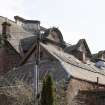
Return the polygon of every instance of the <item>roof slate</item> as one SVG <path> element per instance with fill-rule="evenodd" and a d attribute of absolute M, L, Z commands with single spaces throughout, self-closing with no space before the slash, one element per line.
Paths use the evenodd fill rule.
<path fill-rule="evenodd" d="M 77 44 L 69 46 L 64 49 L 65 52 L 70 53 L 70 52 L 78 50 L 78 48 L 82 45 L 80 44 L 84 44 L 87 51 L 88 51 L 88 54 L 91 58 L 91 52 L 89 48 L 85 39 L 80 39 Z"/>
<path fill-rule="evenodd" d="M 83 63 L 78 60 L 73 56 L 70 54 L 65 53 L 67 52 L 63 52 L 63 51 L 58 49 L 53 45 L 49 43 L 44 44 L 44 43 L 39 44 L 44 48 L 60 62 L 58 63 L 57 61 L 55 64 L 49 63 L 49 65 L 48 66 L 48 62 L 43 64 L 44 65 L 40 67 L 41 69 L 39 70 L 41 70 L 40 74 L 45 75 L 46 69 L 44 72 L 43 68 L 47 69 L 49 71 L 47 72 L 52 72 L 54 76 L 55 79 L 56 77 L 56 80 L 61 80 L 67 77 L 67 76 L 71 77 L 70 76 L 84 80 L 92 82 L 97 82 L 97 77 L 99 77 L 99 84 L 101 84 L 105 85 L 105 69 L 102 70 L 96 67 L 95 68 L 95 64 L 91 62 L 89 62 L 86 64 Z M 31 46 L 34 44 L 36 37 L 35 35 L 23 29 L 22 27 L 18 25 L 14 22 L 3 17 L 0 17 L 0 32 L 2 32 L 2 26 L 1 24 L 6 21 L 10 23 L 11 25 L 11 34 L 10 32 L 11 37 L 12 38 L 8 39 L 9 43 L 19 52 L 18 46 L 19 48 L 19 41 L 25 50 L 30 49 L 30 45 Z M 20 81 L 20 79 L 22 80 L 27 79 L 27 82 L 30 77 L 32 82 L 33 75 L 32 74 L 34 67 L 34 63 L 32 64 L 27 64 L 17 68 L 15 70 L 9 71 L 11 72 L 6 75 L 7 80 L 10 79 L 10 81 L 14 79 L 14 80 L 18 78 Z M 76 49 L 81 45 L 79 44 L 85 43 L 85 45 L 90 54 L 92 53 L 90 51 L 85 40 L 83 39 L 81 39 L 76 45 L 70 46 L 66 49 L 66 50 L 70 51 Z M 58 29 L 59 37 L 63 42 L 63 37 L 61 33 L 60 34 Z M 49 29 L 48 33 L 50 31 Z M 28 43 L 28 45 L 25 44 Z M 28 75 L 28 79 L 27 78 Z"/>
<path fill-rule="evenodd" d="M 22 39 L 33 36 L 35 35 L 23 29 L 24 28 L 20 26 L 15 23 L 15 22 L 8 19 L 4 17 L 0 17 L 0 34 L 2 34 L 2 23 L 6 21 L 7 22 L 11 24 L 10 33 L 11 38 L 8 39 L 8 40 L 15 49 L 19 52 L 19 47 L 18 49 L 19 45 L 19 41 Z"/>
<path fill-rule="evenodd" d="M 20 44 L 23 50 L 24 51 L 28 51 L 33 44 L 34 44 L 36 40 L 36 36 L 30 36 L 32 37 L 25 38 L 20 40 Z"/>
<path fill-rule="evenodd" d="M 90 62 L 87 64 L 85 64 L 79 61 L 73 56 L 71 55 L 56 49 L 53 45 L 48 44 L 46 45 L 41 43 L 41 44 L 44 48 L 48 50 L 48 52 L 49 52 L 60 61 L 62 65 L 68 74 L 73 76 L 73 77 L 88 81 L 93 82 L 97 82 L 97 77 L 99 77 L 99 82 L 100 84 L 104 84 L 105 86 L 105 68 L 104 70 L 98 69 L 100 68 L 95 67 L 95 64 L 91 62 Z"/>

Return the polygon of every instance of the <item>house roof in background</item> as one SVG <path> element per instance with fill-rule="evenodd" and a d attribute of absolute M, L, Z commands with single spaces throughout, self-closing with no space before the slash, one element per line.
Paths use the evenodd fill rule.
<path fill-rule="evenodd" d="M 103 54 L 105 57 L 105 50 L 101 50 L 103 51 L 99 51 L 98 53 L 92 54 L 92 61 L 94 61 L 94 62 L 98 59 L 102 60 L 101 56 L 102 57 Z M 105 60 L 105 59 L 104 58 L 104 60 Z"/>
<path fill-rule="evenodd" d="M 65 52 L 69 53 L 73 51 L 78 50 L 78 48 L 82 45 L 80 44 L 84 44 L 85 47 L 88 52 L 88 56 L 92 57 L 91 56 L 91 52 L 85 39 L 80 39 L 77 44 L 69 46 L 66 48 L 65 47 Z"/>

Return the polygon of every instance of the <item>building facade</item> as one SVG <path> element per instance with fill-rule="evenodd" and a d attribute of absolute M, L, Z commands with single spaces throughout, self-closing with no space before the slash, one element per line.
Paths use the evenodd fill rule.
<path fill-rule="evenodd" d="M 39 56 L 40 54 L 39 73 L 39 87 L 41 87 L 42 81 L 45 76 L 49 73 L 52 74 L 54 81 L 55 79 L 57 90 L 56 89 L 59 102 L 60 105 L 104 105 L 105 99 L 105 68 L 102 69 L 96 66 L 94 61 L 93 63 L 92 59 L 92 55 L 87 43 L 85 39 L 83 39 L 79 40 L 77 44 L 75 45 L 68 46 L 64 40 L 61 31 L 57 28 L 54 27 L 47 29 L 41 26 L 40 25 L 40 21 L 34 20 L 29 20 L 22 18 L 18 16 L 15 16 L 15 21 L 12 21 L 4 17 L 0 17 L 1 46 L 0 49 L 0 71 L 1 75 L 0 80 L 0 90 L 2 94 L 5 94 L 5 97 L 9 97 L 6 95 L 8 94 L 13 97 L 18 97 L 23 96 L 28 97 L 32 96 L 32 92 L 34 79 L 33 80 L 34 74 L 35 64 L 37 56 L 37 35 L 40 35 L 40 44 L 39 42 L 40 47 Z M 5 86 L 5 92 L 2 88 Z M 0 99 L 2 96 L 1 94 Z"/>

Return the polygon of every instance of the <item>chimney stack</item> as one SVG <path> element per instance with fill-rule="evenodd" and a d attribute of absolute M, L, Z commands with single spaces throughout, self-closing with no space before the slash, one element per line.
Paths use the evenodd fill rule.
<path fill-rule="evenodd" d="M 11 24 L 6 22 L 3 22 L 2 25 L 2 36 L 3 38 L 7 38 L 10 37 L 10 28 Z"/>
<path fill-rule="evenodd" d="M 83 62 L 84 63 L 86 63 L 86 56 L 84 51 L 78 51 L 78 53 L 77 58 Z"/>

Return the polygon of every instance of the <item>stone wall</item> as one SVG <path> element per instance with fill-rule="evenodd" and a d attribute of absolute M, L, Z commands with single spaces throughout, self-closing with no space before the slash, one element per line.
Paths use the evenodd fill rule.
<path fill-rule="evenodd" d="M 20 59 L 21 59 L 19 55 L 14 49 L 7 45 L 6 47 L 6 45 L 0 48 L 0 74 L 3 74 L 7 72 L 17 65 L 19 63 Z"/>
<path fill-rule="evenodd" d="M 67 105 L 98 105 L 96 104 L 91 104 L 92 94 L 91 96 L 91 91 L 98 90 L 96 89 L 100 90 L 105 89 L 105 86 L 101 86 L 97 87 L 99 86 L 95 83 L 90 83 L 82 80 L 76 79 L 74 79 L 72 78 L 69 83 L 68 88 L 66 92 L 67 95 L 66 100 L 67 98 L 66 102 L 67 100 Z M 85 93 L 83 94 L 80 93 L 80 91 L 85 91 L 83 90 L 88 91 L 85 95 Z M 88 101 L 90 102 L 87 103 L 85 102 L 86 96 L 88 96 Z M 94 94 L 93 93 L 93 98 L 96 99 L 96 95 Z M 100 91 L 97 91 L 97 95 L 99 92 Z M 102 104 L 97 104 L 100 105 L 104 105 Z M 99 102 L 102 103 L 102 101 Z M 89 91 L 89 95 L 88 93 Z"/>
<path fill-rule="evenodd" d="M 18 86 L 20 85 L 16 86 L 18 85 L 14 86 L 10 86 L 0 87 L 0 105 L 33 105 L 31 104 L 32 102 L 32 89 L 27 86 L 23 85 Z"/>
<path fill-rule="evenodd" d="M 71 105 L 105 105 L 105 90 L 100 91 L 94 90 L 92 91 L 80 91 L 79 90 L 78 95 L 76 95 L 74 99 L 72 101 Z"/>

